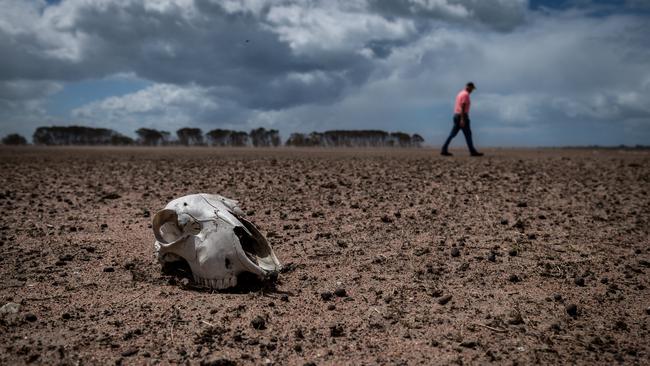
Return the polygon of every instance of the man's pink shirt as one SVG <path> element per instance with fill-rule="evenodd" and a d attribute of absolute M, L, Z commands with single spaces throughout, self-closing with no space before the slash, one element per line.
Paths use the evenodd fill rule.
<path fill-rule="evenodd" d="M 467 90 L 463 89 L 463 90 L 459 92 L 456 98 L 455 103 L 454 112 L 455 114 L 459 114 L 463 113 L 461 105 L 465 104 L 467 109 L 463 112 L 465 113 L 469 113 L 470 105 L 470 98 L 469 94 Z"/>

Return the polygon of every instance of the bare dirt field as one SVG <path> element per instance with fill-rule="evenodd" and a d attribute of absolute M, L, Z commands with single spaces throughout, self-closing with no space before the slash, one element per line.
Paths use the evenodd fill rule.
<path fill-rule="evenodd" d="M 484 158 L 469 158 L 464 150 L 447 159 L 430 150 L 249 150 L 198 148 L 25 148 L 0 148 L 0 307 L 0 364 L 146 364 L 289 365 L 534 364 L 650 364 L 650 275 L 650 152 L 614 150 L 488 150 Z M 172 199 L 201 191 L 238 199 L 243 210 L 268 238 L 284 268 L 275 284 L 257 284 L 223 293 L 201 289 L 181 277 L 162 272 L 153 254 L 152 216 Z"/>

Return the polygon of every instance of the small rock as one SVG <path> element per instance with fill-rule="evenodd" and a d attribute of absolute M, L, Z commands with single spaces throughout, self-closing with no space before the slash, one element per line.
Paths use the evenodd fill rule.
<path fill-rule="evenodd" d="M 8 303 L 7 303 L 1 307 L 0 308 L 0 314 L 13 314 L 17 313 L 20 309 L 20 305 L 16 303 L 10 302 Z"/>
<path fill-rule="evenodd" d="M 515 248 L 513 248 L 509 250 L 508 254 L 513 257 L 518 255 L 518 250 Z"/>
<path fill-rule="evenodd" d="M 347 293 L 345 289 L 343 288 L 337 288 L 334 292 L 335 295 L 339 297 L 347 297 Z"/>
<path fill-rule="evenodd" d="M 320 294 L 322 300 L 324 301 L 328 301 L 332 299 L 333 295 L 332 293 L 328 291 L 325 291 Z"/>
<path fill-rule="evenodd" d="M 37 320 L 37 316 L 31 313 L 29 313 L 25 315 L 25 320 L 31 322 L 35 322 Z"/>
<path fill-rule="evenodd" d="M 289 300 L 289 296 L 285 294 L 283 294 L 282 296 L 281 294 L 280 300 L 284 302 L 288 302 Z"/>
<path fill-rule="evenodd" d="M 461 254 L 459 249 L 455 247 L 451 249 L 451 256 L 453 257 L 457 257 L 461 255 L 459 254 Z"/>
<path fill-rule="evenodd" d="M 109 266 L 110 267 L 105 267 L 103 270 L 103 272 L 113 272 L 115 271 L 114 268 Z"/>
<path fill-rule="evenodd" d="M 71 319 L 71 314 L 67 313 L 63 313 L 61 317 L 62 319 L 67 320 Z"/>
<path fill-rule="evenodd" d="M 583 287 L 585 286 L 585 282 L 584 278 L 580 277 L 578 277 L 574 279 L 574 283 L 578 286 Z"/>
<path fill-rule="evenodd" d="M 568 315 L 574 318 L 576 318 L 578 314 L 578 308 L 576 304 L 568 304 L 565 309 Z"/>
<path fill-rule="evenodd" d="M 515 312 L 511 314 L 511 318 L 508 321 L 509 324 L 513 325 L 517 325 L 524 324 L 524 320 L 521 314 L 517 312 Z"/>
<path fill-rule="evenodd" d="M 119 199 L 121 196 L 118 194 L 114 192 L 110 193 L 108 193 L 103 196 L 102 199 Z"/>
<path fill-rule="evenodd" d="M 330 336 L 333 337 L 338 337 L 343 336 L 344 333 L 344 329 L 342 325 L 338 324 L 330 326 Z"/>
<path fill-rule="evenodd" d="M 336 306 L 333 304 L 329 304 L 327 308 L 328 310 L 332 311 L 336 309 Z"/>
<path fill-rule="evenodd" d="M 138 353 L 139 350 L 136 348 L 131 348 L 124 351 L 121 354 L 122 357 L 129 357 L 134 355 Z"/>
<path fill-rule="evenodd" d="M 143 209 L 143 214 L 142 212 L 143 217 L 147 218 L 150 217 L 150 211 L 147 209 Z"/>
<path fill-rule="evenodd" d="M 509 221 L 506 219 L 502 219 L 500 222 L 501 225 L 508 225 Z"/>
<path fill-rule="evenodd" d="M 496 253 L 494 252 L 490 252 L 487 257 L 488 261 L 492 262 L 496 262 Z"/>
<path fill-rule="evenodd" d="M 185 288 L 190 286 L 190 281 L 189 279 L 184 277 L 184 278 L 181 279 L 179 283 L 181 287 L 183 287 Z"/>
<path fill-rule="evenodd" d="M 387 215 L 385 215 L 381 217 L 381 221 L 385 223 L 392 223 L 394 220 L 390 217 Z"/>
<path fill-rule="evenodd" d="M 604 277 L 599 281 L 603 284 L 607 284 L 609 281 L 607 277 Z"/>
<path fill-rule="evenodd" d="M 553 298 L 554 300 L 559 302 L 563 299 L 561 294 L 557 293 L 556 292 L 553 296 Z"/>
<path fill-rule="evenodd" d="M 447 304 L 452 298 L 452 295 L 446 295 L 438 299 L 438 304 L 443 305 Z"/>
<path fill-rule="evenodd" d="M 478 346 L 478 343 L 475 341 L 471 341 L 472 340 L 468 341 L 464 341 L 460 343 L 460 346 L 467 348 L 474 348 Z"/>
<path fill-rule="evenodd" d="M 522 208 L 528 207 L 527 202 L 519 202 L 517 205 L 517 207 Z"/>
<path fill-rule="evenodd" d="M 264 318 L 258 315 L 251 321 L 251 324 L 253 328 L 258 330 L 262 330 L 266 329 L 266 322 Z"/>
<path fill-rule="evenodd" d="M 207 361 L 204 360 L 200 362 L 200 366 L 236 366 L 237 364 L 236 362 L 226 358 L 217 358 L 219 359 L 215 359 Z"/>
<path fill-rule="evenodd" d="M 511 274 L 509 277 L 509 281 L 513 283 L 517 283 L 521 281 L 520 277 L 519 277 L 515 274 Z"/>
<path fill-rule="evenodd" d="M 650 315 L 650 306 L 646 308 L 645 311 L 646 315 Z"/>

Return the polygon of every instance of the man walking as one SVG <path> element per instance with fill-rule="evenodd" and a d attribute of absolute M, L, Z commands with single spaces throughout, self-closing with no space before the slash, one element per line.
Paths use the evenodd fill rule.
<path fill-rule="evenodd" d="M 469 111 L 470 109 L 470 95 L 476 87 L 472 82 L 468 82 L 463 90 L 459 92 L 456 97 L 453 120 L 454 125 L 450 134 L 442 148 L 441 155 L 446 156 L 452 156 L 452 154 L 448 152 L 448 147 L 451 141 L 461 129 L 463 131 L 471 156 L 483 156 L 483 153 L 478 152 L 473 145 L 472 135 L 470 127 Z"/>

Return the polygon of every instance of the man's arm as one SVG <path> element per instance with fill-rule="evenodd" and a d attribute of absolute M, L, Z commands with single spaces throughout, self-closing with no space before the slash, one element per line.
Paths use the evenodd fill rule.
<path fill-rule="evenodd" d="M 466 127 L 465 126 L 465 117 L 467 114 L 467 102 L 465 101 L 461 103 L 461 113 L 459 125 L 462 128 Z"/>

